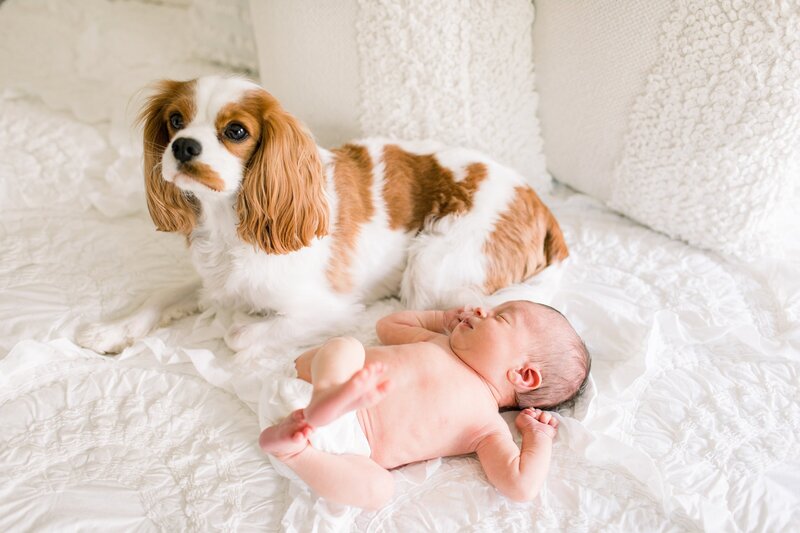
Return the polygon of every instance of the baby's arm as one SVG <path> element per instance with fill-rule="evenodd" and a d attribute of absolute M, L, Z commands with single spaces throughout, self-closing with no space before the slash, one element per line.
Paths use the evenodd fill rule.
<path fill-rule="evenodd" d="M 385 345 L 393 345 L 427 341 L 439 334 L 448 334 L 459 321 L 459 316 L 463 311 L 462 307 L 448 310 L 408 311 L 397 312 L 380 319 L 376 325 L 376 333 L 381 343 Z"/>
<path fill-rule="evenodd" d="M 550 413 L 532 409 L 525 409 L 516 417 L 516 425 L 522 435 L 522 446 L 521 451 L 516 445 L 508 429 L 504 426 L 484 437 L 477 445 L 477 455 L 490 482 L 503 494 L 515 501 L 531 501 L 537 496 L 548 473 L 552 449 L 552 440 L 556 433 L 558 422 Z"/>

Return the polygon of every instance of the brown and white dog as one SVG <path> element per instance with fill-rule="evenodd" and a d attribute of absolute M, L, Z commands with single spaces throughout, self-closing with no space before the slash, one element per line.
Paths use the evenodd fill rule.
<path fill-rule="evenodd" d="M 307 129 L 262 88 L 242 78 L 213 76 L 185 82 L 161 81 L 143 109 L 146 190 L 149 212 L 158 230 L 184 233 L 203 286 L 193 285 L 153 295 L 133 314 L 116 321 L 86 326 L 78 334 L 78 342 L 101 353 L 115 352 L 168 319 L 210 304 L 264 316 L 244 324 L 233 324 L 225 340 L 235 352 L 251 346 L 306 340 L 334 331 L 364 303 L 398 293 L 408 308 L 427 308 L 461 305 L 477 294 L 487 294 L 531 276 L 569 255 L 559 225 L 521 175 L 474 151 L 426 142 L 411 143 L 372 139 L 351 143 L 329 151 L 316 145 Z"/>

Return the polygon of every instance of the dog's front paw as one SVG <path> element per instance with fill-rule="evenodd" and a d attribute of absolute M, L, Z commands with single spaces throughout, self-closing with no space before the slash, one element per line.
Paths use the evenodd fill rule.
<path fill-rule="evenodd" d="M 201 310 L 197 300 L 191 300 L 189 301 L 182 301 L 168 307 L 161 313 L 158 325 L 160 327 L 166 326 L 176 321 L 199 312 Z"/>
<path fill-rule="evenodd" d="M 76 340 L 79 345 L 101 354 L 117 354 L 132 343 L 136 338 L 135 332 L 133 332 L 129 324 L 118 322 L 111 322 L 109 323 L 97 323 L 87 324 L 79 328 L 76 334 Z"/>
<path fill-rule="evenodd" d="M 224 337 L 226 345 L 234 352 L 240 352 L 259 344 L 260 337 L 263 337 L 263 323 L 252 323 L 250 324 L 234 324 L 228 329 Z"/>

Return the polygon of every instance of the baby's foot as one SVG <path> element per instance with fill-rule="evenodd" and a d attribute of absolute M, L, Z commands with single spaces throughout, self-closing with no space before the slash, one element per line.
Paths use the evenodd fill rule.
<path fill-rule="evenodd" d="M 308 444 L 308 438 L 312 431 L 311 427 L 304 418 L 303 409 L 298 409 L 277 424 L 266 428 L 261 433 L 259 439 L 259 445 L 264 452 L 280 458 L 293 456 L 305 449 Z"/>
<path fill-rule="evenodd" d="M 384 398 L 388 391 L 389 379 L 383 379 L 384 365 L 380 363 L 372 363 L 357 371 L 347 382 L 315 394 L 310 403 L 304 411 L 306 422 L 313 427 L 320 427 L 329 423 L 350 411 L 361 409 L 374 405 Z"/>

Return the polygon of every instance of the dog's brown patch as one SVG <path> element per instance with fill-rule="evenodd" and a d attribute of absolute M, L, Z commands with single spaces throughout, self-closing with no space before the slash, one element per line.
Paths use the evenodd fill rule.
<path fill-rule="evenodd" d="M 362 225 L 370 220 L 375 210 L 371 196 L 372 174 L 373 164 L 368 150 L 362 146 L 349 144 L 333 150 L 334 157 L 333 182 L 338 201 L 336 225 L 332 235 L 332 255 L 327 271 L 328 280 L 337 292 L 349 292 L 353 286 L 352 274 L 350 270 L 357 239 Z"/>
<path fill-rule="evenodd" d="M 162 85 L 168 87 L 165 96 L 169 99 L 168 104 L 164 106 L 161 113 L 161 117 L 168 130 L 170 140 L 179 130 L 174 129 L 170 119 L 173 114 L 177 113 L 181 115 L 184 125 L 188 125 L 194 118 L 197 112 L 195 98 L 196 80 L 185 82 L 166 82 Z"/>
<path fill-rule="evenodd" d="M 521 186 L 515 188 L 514 198 L 496 223 L 493 231 L 484 245 L 483 250 L 487 260 L 487 269 L 484 289 L 490 294 L 513 283 L 519 282 L 532 276 L 553 262 L 562 260 L 568 256 L 568 250 L 559 226 L 549 209 L 545 206 L 530 187 Z"/>
<path fill-rule="evenodd" d="M 257 98 L 246 96 L 242 101 L 227 104 L 218 112 L 215 122 L 215 126 L 218 137 L 227 150 L 237 157 L 245 164 L 251 156 L 261 134 L 261 119 L 263 103 Z M 244 140 L 234 141 L 225 137 L 225 129 L 233 123 L 240 123 L 249 134 Z"/>
<path fill-rule="evenodd" d="M 253 139 L 252 150 L 247 159 L 244 175 L 236 205 L 239 221 L 237 232 L 241 239 L 270 254 L 286 254 L 310 245 L 313 240 L 328 235 L 329 211 L 325 193 L 325 174 L 314 139 L 302 123 L 283 109 L 274 97 L 262 89 L 247 92 L 239 106 L 239 118 L 246 121 L 246 115 L 253 115 L 259 121 L 258 134 L 250 133 Z"/>
<path fill-rule="evenodd" d="M 196 113 L 194 98 L 196 81 L 181 82 L 165 80 L 155 84 L 154 92 L 148 99 L 139 116 L 139 121 L 143 124 L 145 189 L 149 213 L 158 230 L 183 233 L 188 236 L 194 228 L 201 206 L 193 197 L 185 195 L 177 186 L 162 179 L 161 164 L 163 153 L 175 132 L 170 123 L 169 117 L 176 112 L 181 113 L 185 123 L 190 122 Z"/>
<path fill-rule="evenodd" d="M 487 167 L 481 163 L 473 163 L 467 167 L 466 177 L 460 181 L 455 181 L 452 171 L 440 165 L 433 155 L 419 155 L 408 152 L 395 145 L 384 146 L 383 156 L 385 165 L 383 194 L 388 210 L 391 229 L 405 229 L 411 231 L 420 229 L 428 217 L 437 218 L 452 214 L 468 212 L 472 207 L 474 194 L 487 175 Z"/>
<path fill-rule="evenodd" d="M 208 164 L 192 161 L 179 164 L 179 173 L 176 179 L 180 178 L 181 174 L 190 178 L 198 182 L 215 191 L 220 192 L 224 190 L 224 182 L 217 172 Z"/>

